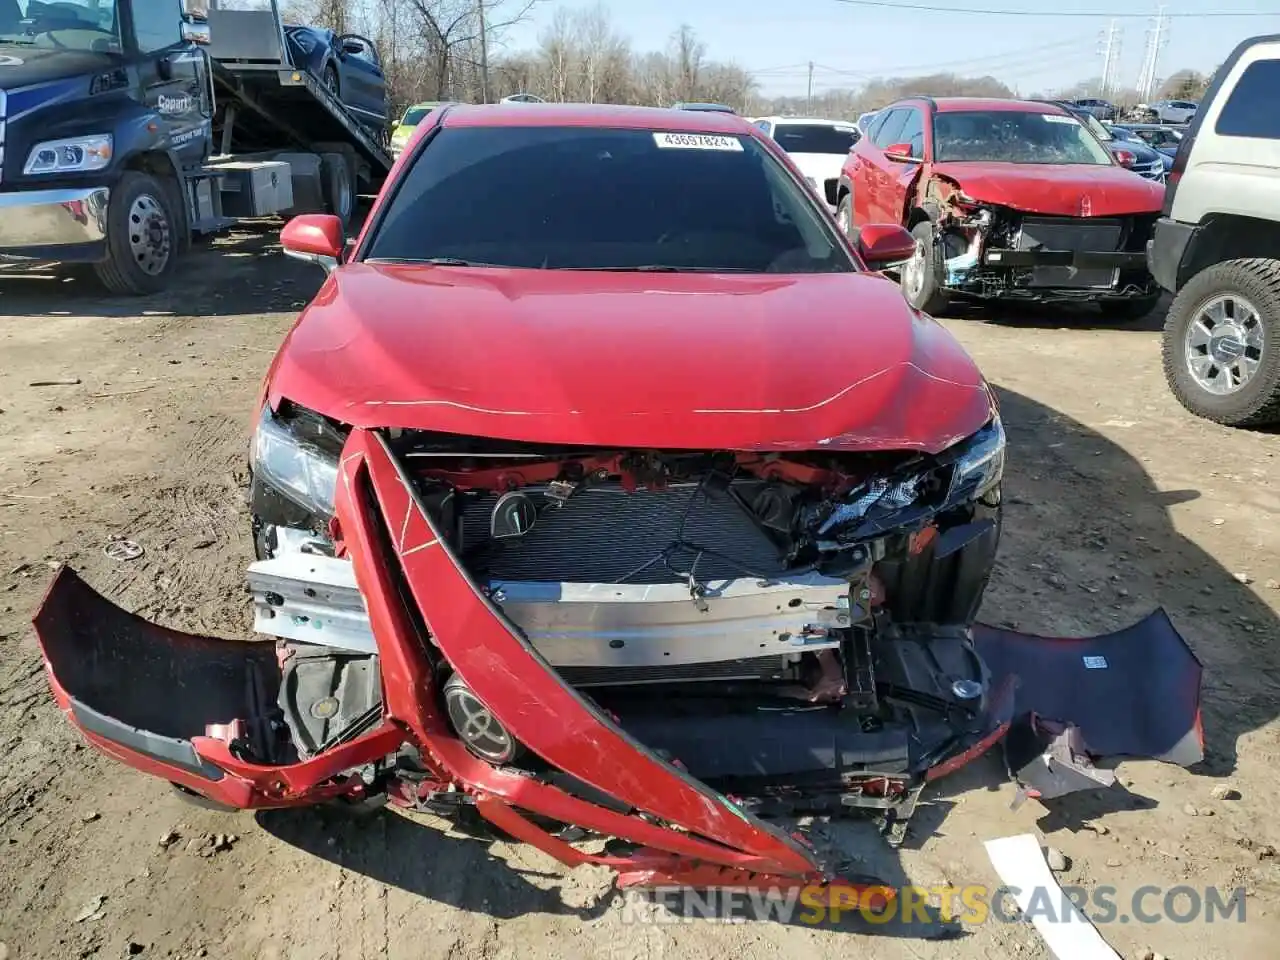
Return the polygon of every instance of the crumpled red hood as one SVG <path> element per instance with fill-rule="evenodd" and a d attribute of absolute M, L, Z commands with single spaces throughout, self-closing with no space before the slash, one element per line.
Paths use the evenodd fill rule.
<path fill-rule="evenodd" d="M 937 452 L 980 428 L 991 415 L 991 396 L 972 360 L 942 326 L 908 308 L 896 284 L 872 273 L 782 276 L 622 273 L 354 264 L 333 273 L 283 344 L 269 375 L 268 394 L 273 407 L 282 397 L 355 426 L 412 428 L 533 442 L 656 448 L 771 450 L 831 448 L 848 450 L 909 449 Z"/>
<path fill-rule="evenodd" d="M 954 162 L 934 164 L 933 172 L 957 181 L 965 194 L 977 201 L 1004 206 L 1028 213 L 1056 216 L 1084 216 L 1101 217 L 1160 212 L 1164 197 L 1164 186 L 1146 179 L 1123 167 L 1106 165 L 993 163 L 989 162 Z M 1086 197 L 1088 207 L 1082 210 L 1082 202 Z"/>

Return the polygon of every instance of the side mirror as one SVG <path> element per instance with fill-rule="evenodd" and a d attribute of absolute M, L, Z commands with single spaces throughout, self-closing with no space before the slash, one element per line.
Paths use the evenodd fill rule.
<path fill-rule="evenodd" d="M 857 250 L 862 260 L 873 270 L 883 270 L 898 266 L 912 259 L 916 253 L 916 240 L 905 228 L 896 224 L 868 224 L 860 229 L 856 241 Z"/>
<path fill-rule="evenodd" d="M 344 231 L 340 219 L 336 216 L 324 214 L 303 214 L 295 217 L 286 223 L 281 233 L 281 241 L 284 253 L 295 259 L 320 265 L 328 274 L 336 269 L 343 256 L 345 245 Z"/>
<path fill-rule="evenodd" d="M 358 55 L 363 54 L 365 49 L 361 42 L 354 40 L 343 40 L 341 46 L 343 53 Z"/>
<path fill-rule="evenodd" d="M 1114 150 L 1114 155 L 1118 163 L 1125 168 L 1131 168 L 1136 162 L 1137 157 L 1132 151 L 1121 149 Z"/>
<path fill-rule="evenodd" d="M 920 162 L 920 157 L 913 156 L 911 143 L 898 143 L 890 145 L 885 149 L 884 153 L 887 159 L 896 162 Z"/>
<path fill-rule="evenodd" d="M 211 38 L 210 29 L 207 22 L 199 22 L 183 21 L 181 25 L 181 37 L 186 42 L 204 45 L 209 45 Z"/>

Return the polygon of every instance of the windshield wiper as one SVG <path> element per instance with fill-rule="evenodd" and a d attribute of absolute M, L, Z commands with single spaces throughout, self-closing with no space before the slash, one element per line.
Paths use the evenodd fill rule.
<path fill-rule="evenodd" d="M 570 267 L 552 268 L 567 270 L 579 270 L 597 272 L 640 272 L 671 273 L 745 273 L 754 272 L 747 268 L 737 267 L 718 267 L 680 266 L 664 264 L 644 264 L 640 265 L 614 266 Z"/>
<path fill-rule="evenodd" d="M 468 267 L 499 267 L 503 265 L 452 257 L 412 258 L 380 257 L 382 258 L 370 258 L 365 262 L 387 264 L 403 264 Z"/>

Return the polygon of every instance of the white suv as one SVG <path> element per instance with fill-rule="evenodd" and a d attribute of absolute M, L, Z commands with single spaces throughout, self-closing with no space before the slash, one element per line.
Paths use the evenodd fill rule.
<path fill-rule="evenodd" d="M 1280 423 L 1280 113 L 1275 98 L 1280 86 L 1280 37 L 1256 37 L 1241 43 L 1219 69 L 1178 149 L 1168 180 L 1163 210 L 1147 248 L 1148 269 L 1163 288 L 1176 294 L 1166 319 L 1163 342 L 1164 369 L 1171 389 L 1185 407 L 1197 415 L 1231 426 L 1259 426 Z"/>

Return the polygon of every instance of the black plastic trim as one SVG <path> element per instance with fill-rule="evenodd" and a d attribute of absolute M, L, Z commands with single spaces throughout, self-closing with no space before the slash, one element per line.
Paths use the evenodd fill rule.
<path fill-rule="evenodd" d="M 73 697 L 69 697 L 73 716 L 81 728 L 134 751 L 151 757 L 160 762 L 179 768 L 213 782 L 224 779 L 225 771 L 199 756 L 191 742 L 187 740 L 167 737 L 125 724 L 88 707 Z"/>

